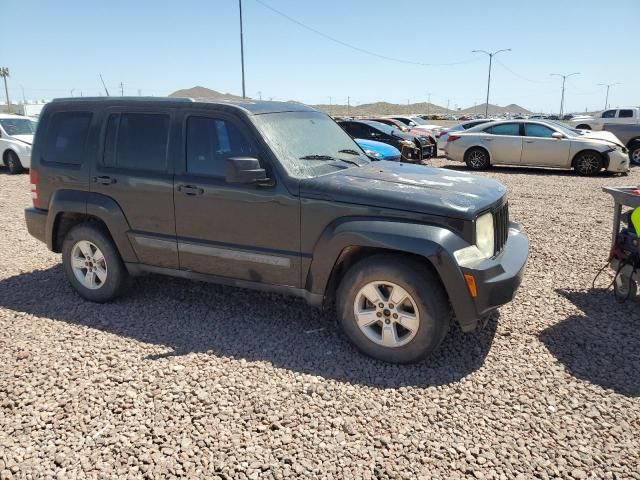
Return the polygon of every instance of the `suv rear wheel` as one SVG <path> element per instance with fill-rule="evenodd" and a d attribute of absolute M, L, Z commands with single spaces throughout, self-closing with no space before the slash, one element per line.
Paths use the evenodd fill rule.
<path fill-rule="evenodd" d="M 435 350 L 440 344 L 448 330 L 450 319 L 448 300 L 442 286 L 433 273 L 414 264 L 401 256 L 377 255 L 357 263 L 347 272 L 340 285 L 336 303 L 339 320 L 347 336 L 363 353 L 380 360 L 397 363 L 412 363 L 423 359 Z"/>
<path fill-rule="evenodd" d="M 63 266 L 68 280 L 80 295 L 88 300 L 96 302 L 104 302 L 112 300 L 120 294 L 128 279 L 128 274 L 125 267 L 115 246 L 103 228 L 96 224 L 88 223 L 83 223 L 72 228 L 66 236 L 63 243 L 62 254 Z"/>

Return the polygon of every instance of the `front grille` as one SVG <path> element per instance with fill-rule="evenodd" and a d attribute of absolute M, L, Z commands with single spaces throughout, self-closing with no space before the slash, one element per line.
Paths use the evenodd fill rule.
<path fill-rule="evenodd" d="M 495 253 L 496 255 L 501 252 L 508 239 L 509 225 L 509 220 L 508 203 L 505 202 L 504 204 L 494 211 L 494 241 Z"/>

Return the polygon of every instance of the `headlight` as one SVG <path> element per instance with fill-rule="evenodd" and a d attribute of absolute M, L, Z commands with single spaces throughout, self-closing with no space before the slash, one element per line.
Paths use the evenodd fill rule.
<path fill-rule="evenodd" d="M 382 158 L 382 155 L 379 153 L 375 151 L 371 150 L 365 150 L 365 154 L 369 157 L 373 158 L 378 160 Z"/>
<path fill-rule="evenodd" d="M 454 256 L 459 265 L 464 266 L 469 266 L 474 263 L 493 256 L 494 252 L 494 225 L 492 213 L 487 213 L 477 218 L 476 223 L 476 244 L 454 252 Z"/>
<path fill-rule="evenodd" d="M 400 141 L 400 144 L 404 146 L 411 147 L 415 148 L 416 147 L 414 143 L 414 142 L 407 140 L 404 140 Z"/>

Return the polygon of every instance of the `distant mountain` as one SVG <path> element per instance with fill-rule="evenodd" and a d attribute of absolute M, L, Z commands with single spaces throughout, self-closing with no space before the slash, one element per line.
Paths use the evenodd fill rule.
<path fill-rule="evenodd" d="M 484 114 L 485 104 L 478 105 L 457 111 L 433 104 L 424 102 L 405 105 L 396 104 L 385 102 L 376 102 L 367 104 L 353 105 L 336 105 L 320 104 L 311 106 L 332 115 L 367 116 L 383 115 L 430 114 L 445 114 L 449 113 L 466 114 Z M 192 88 L 179 90 L 169 95 L 171 97 L 183 97 L 225 100 L 242 100 L 242 97 L 227 93 L 223 93 L 201 86 L 197 86 Z M 515 104 L 511 104 L 504 107 L 489 104 L 489 115 L 498 115 L 506 113 L 517 114 L 532 114 L 527 109 Z M 299 103 L 292 100 L 290 102 Z"/>
<path fill-rule="evenodd" d="M 229 100 L 242 100 L 242 97 L 227 93 L 223 93 L 204 87 L 200 86 L 197 86 L 187 89 L 178 90 L 170 94 L 169 97 L 185 97 L 197 99 L 198 98 L 210 99 Z"/>

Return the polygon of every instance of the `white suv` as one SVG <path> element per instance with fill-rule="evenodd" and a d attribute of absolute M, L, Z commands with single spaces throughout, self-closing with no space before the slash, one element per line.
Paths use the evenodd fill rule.
<path fill-rule="evenodd" d="M 31 148 L 35 131 L 35 126 L 36 122 L 28 117 L 9 114 L 0 114 L 0 157 L 3 163 L 9 170 L 13 174 L 21 172 L 26 168 L 30 168 L 31 154 Z"/>

